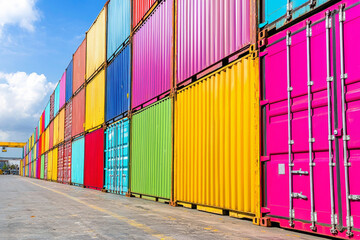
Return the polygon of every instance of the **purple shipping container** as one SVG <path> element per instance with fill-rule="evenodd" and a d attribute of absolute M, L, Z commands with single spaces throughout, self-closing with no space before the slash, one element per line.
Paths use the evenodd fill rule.
<path fill-rule="evenodd" d="M 64 106 L 66 97 L 66 71 L 65 71 L 62 76 L 61 80 L 60 81 L 60 88 L 59 105 L 59 110 Z"/>
<path fill-rule="evenodd" d="M 132 95 L 132 109 L 159 96 L 169 91 L 170 89 L 172 66 L 172 44 L 173 30 L 172 26 L 173 18 L 173 1 L 166 0 L 161 2 L 156 8 L 149 18 L 145 22 L 136 32 L 133 37 L 133 65 L 132 72 L 133 76 Z"/>
<path fill-rule="evenodd" d="M 264 201 L 262 210 L 271 221 L 279 222 L 280 226 L 337 237 L 360 239 L 360 184 L 359 180 L 360 164 L 360 131 L 359 127 L 360 111 L 360 62 L 358 58 L 360 50 L 357 46 L 360 35 L 360 6 L 357 1 L 347 0 L 335 5 L 269 38 L 265 51 L 261 53 L 262 79 L 263 88 L 262 99 L 264 104 L 263 113 L 263 159 L 264 184 L 263 189 Z"/>
<path fill-rule="evenodd" d="M 177 13 L 177 83 L 180 83 L 190 78 L 228 56 L 240 50 L 244 50 L 256 42 L 256 1 L 250 0 L 229 0 L 225 1 L 211 0 L 204 1 L 202 0 L 178 0 Z"/>

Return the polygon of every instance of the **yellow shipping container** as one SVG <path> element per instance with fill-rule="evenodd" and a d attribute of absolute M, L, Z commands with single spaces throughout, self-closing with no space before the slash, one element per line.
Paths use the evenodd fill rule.
<path fill-rule="evenodd" d="M 104 123 L 105 100 L 105 71 L 101 70 L 88 84 L 86 87 L 86 103 L 85 130 L 87 131 L 94 128 L 99 126 Z"/>
<path fill-rule="evenodd" d="M 49 139 L 50 141 L 49 136 L 49 129 L 48 127 L 45 131 L 45 136 L 44 143 L 45 149 L 44 153 L 45 152 L 49 150 Z"/>
<path fill-rule="evenodd" d="M 57 181 L 57 175 L 58 159 L 58 148 L 54 148 L 52 151 L 52 173 L 51 180 L 53 181 Z"/>
<path fill-rule="evenodd" d="M 54 122 L 53 129 L 53 146 L 56 146 L 59 142 L 59 115 L 57 115 L 54 119 L 53 124 Z"/>
<path fill-rule="evenodd" d="M 106 59 L 106 8 L 104 7 L 95 21 L 89 30 L 86 35 L 86 41 L 87 46 L 86 51 L 86 79 L 89 79 L 100 67 L 105 61 Z"/>
<path fill-rule="evenodd" d="M 221 214 L 225 210 L 229 211 L 230 216 L 250 218 L 255 224 L 259 224 L 260 213 L 259 136 L 259 60 L 249 55 L 211 74 L 179 91 L 175 104 L 175 112 L 174 185 L 174 198 L 181 206 L 192 206 L 188 203 L 197 204 L 197 209 Z"/>
<path fill-rule="evenodd" d="M 63 108 L 60 112 L 58 116 L 59 116 L 59 121 L 58 126 L 59 124 L 58 140 L 59 142 L 57 143 L 61 143 L 64 142 L 64 132 L 65 116 L 65 108 Z"/>
<path fill-rule="evenodd" d="M 52 153 L 53 151 L 52 150 L 48 152 L 48 156 L 47 171 L 47 180 L 51 180 L 52 178 L 52 174 L 53 166 L 52 168 L 53 162 Z"/>

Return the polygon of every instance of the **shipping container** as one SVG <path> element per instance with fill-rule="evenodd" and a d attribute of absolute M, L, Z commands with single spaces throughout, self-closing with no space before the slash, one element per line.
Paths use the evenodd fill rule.
<path fill-rule="evenodd" d="M 71 60 L 66 70 L 66 102 L 68 102 L 72 96 L 73 92 L 73 60 Z"/>
<path fill-rule="evenodd" d="M 84 132 L 85 114 L 85 88 L 81 89 L 76 95 L 75 94 L 72 100 L 72 137 L 78 136 L 78 135 L 83 133 Z"/>
<path fill-rule="evenodd" d="M 166 99 L 158 102 L 133 115 L 131 122 L 131 166 L 130 171 L 131 183 L 131 192 L 134 194 L 139 194 L 166 199 L 170 199 L 171 195 L 171 160 L 172 156 L 171 129 L 171 100 L 167 98 Z"/>
<path fill-rule="evenodd" d="M 59 98 L 59 110 L 64 106 L 66 98 L 66 70 L 63 74 L 59 83 L 60 87 Z"/>
<path fill-rule="evenodd" d="M 49 179 L 47 178 L 48 174 L 47 175 L 48 171 L 48 158 L 49 152 L 48 152 L 44 154 L 44 180 L 45 180 Z"/>
<path fill-rule="evenodd" d="M 59 111 L 60 107 L 60 81 L 59 81 L 55 89 L 54 96 L 54 118 L 55 118 Z"/>
<path fill-rule="evenodd" d="M 54 145 L 54 140 L 53 142 L 54 138 L 54 122 L 53 120 L 50 124 L 49 129 L 49 149 L 52 149 Z"/>
<path fill-rule="evenodd" d="M 258 225 L 260 216 L 260 196 L 259 140 L 259 59 L 248 55 L 207 76 L 179 91 L 176 98 L 174 137 L 175 141 L 174 163 L 175 187 L 174 196 L 178 204 L 197 204 L 197 209 L 219 213 L 229 212 L 230 216 L 253 219 Z"/>
<path fill-rule="evenodd" d="M 54 91 L 50 97 L 50 121 L 52 121 L 54 117 L 54 105 L 55 97 L 55 93 Z"/>
<path fill-rule="evenodd" d="M 84 84 L 85 80 L 86 59 L 86 38 L 85 38 L 77 50 L 74 54 L 73 59 L 73 85 L 72 90 L 74 95 L 80 87 Z"/>
<path fill-rule="evenodd" d="M 57 181 L 61 183 L 63 183 L 64 171 L 64 144 L 62 144 L 58 146 L 58 153 L 57 170 Z"/>
<path fill-rule="evenodd" d="M 72 143 L 71 164 L 71 183 L 77 185 L 83 185 L 84 183 L 84 172 L 85 142 L 84 137 L 79 137 L 81 138 L 75 139 Z"/>
<path fill-rule="evenodd" d="M 124 195 L 128 192 L 129 172 L 129 149 L 130 127 L 128 118 L 124 118 L 124 119 L 112 124 L 106 129 L 105 134 L 105 180 L 104 187 L 107 191 Z"/>
<path fill-rule="evenodd" d="M 92 132 L 85 135 L 85 148 L 84 171 L 84 186 L 88 188 L 99 190 L 103 189 L 104 183 L 104 130 L 101 128 L 97 130 Z"/>
<path fill-rule="evenodd" d="M 41 158 L 40 162 L 41 160 L 40 169 L 40 179 L 44 179 L 45 175 L 45 154 L 44 154 L 40 156 L 42 157 Z"/>
<path fill-rule="evenodd" d="M 261 60 L 262 72 L 262 99 L 266 104 L 262 109 L 263 133 L 262 150 L 263 160 L 263 184 L 262 188 L 264 197 L 263 208 L 265 216 L 282 227 L 322 234 L 332 237 L 347 238 L 351 236 L 355 239 L 360 238 L 360 187 L 358 174 L 360 170 L 360 159 L 358 154 L 360 147 L 360 132 L 358 128 L 358 120 L 360 116 L 360 90 L 359 63 L 356 59 L 360 52 L 356 46 L 360 27 L 360 6 L 358 1 L 341 1 L 341 2 L 291 27 L 286 31 L 281 32 L 269 38 Z"/>
<path fill-rule="evenodd" d="M 104 7 L 95 21 L 91 27 L 86 34 L 86 45 L 87 43 L 86 52 L 86 79 L 90 79 L 95 72 L 105 63 L 106 59 L 106 7 Z"/>
<path fill-rule="evenodd" d="M 57 146 L 59 143 L 59 115 L 55 117 L 53 123 L 54 127 L 53 128 L 54 133 L 53 134 L 53 146 Z"/>
<path fill-rule="evenodd" d="M 132 17 L 133 22 L 132 25 L 134 29 L 141 21 L 145 20 L 145 17 L 151 12 L 150 10 L 155 7 L 158 0 L 133 0 L 132 3 L 132 9 L 133 13 Z"/>
<path fill-rule="evenodd" d="M 105 70 L 101 70 L 86 86 L 86 102 L 85 125 L 85 130 L 87 131 L 97 127 L 104 123 L 105 98 Z"/>
<path fill-rule="evenodd" d="M 45 128 L 47 128 L 50 122 L 50 101 L 49 101 L 45 109 L 45 120 L 44 125 L 45 123 Z"/>
<path fill-rule="evenodd" d="M 133 46 L 132 65 L 132 108 L 138 107 L 138 106 L 156 98 L 170 90 L 172 71 L 172 60 L 173 30 L 172 26 L 173 18 L 173 1 L 166 0 L 160 3 L 147 20 L 134 34 L 132 41 Z"/>
<path fill-rule="evenodd" d="M 68 141 L 64 143 L 64 152 L 63 169 L 63 183 L 70 184 L 71 180 L 71 164 L 72 146 L 71 141 Z"/>
<path fill-rule="evenodd" d="M 39 179 L 40 179 L 41 169 L 41 157 L 39 157 L 38 159 L 37 157 L 36 164 L 36 178 Z"/>
<path fill-rule="evenodd" d="M 53 181 L 57 181 L 57 174 L 58 158 L 58 149 L 57 147 L 52 150 L 52 171 L 51 180 Z"/>
<path fill-rule="evenodd" d="M 50 127 L 46 129 L 44 135 L 44 152 L 48 151 L 49 149 L 50 140 L 49 137 L 49 133 Z"/>
<path fill-rule="evenodd" d="M 107 59 L 109 62 L 124 45 L 125 41 L 129 38 L 130 34 L 131 23 L 131 11 L 130 7 L 131 5 L 130 0 L 111 0 L 108 5 L 107 24 Z"/>
<path fill-rule="evenodd" d="M 58 132 L 59 130 L 58 134 L 59 140 L 58 138 L 58 143 L 60 143 L 64 142 L 64 132 L 65 116 L 65 109 L 63 108 L 60 112 L 58 116 L 59 116 L 59 125 L 58 125 L 59 127 Z"/>
<path fill-rule="evenodd" d="M 46 179 L 49 181 L 51 181 L 52 177 L 53 167 L 53 150 L 51 150 L 48 152 L 47 165 L 47 175 Z"/>
<path fill-rule="evenodd" d="M 256 1 L 252 0 L 230 0 L 226 1 L 210 0 L 206 1 L 198 0 L 178 0 L 177 13 L 177 83 L 181 83 L 186 80 L 193 77 L 197 74 L 234 53 L 247 48 L 252 44 L 256 43 L 257 28 L 256 25 Z"/>
<path fill-rule="evenodd" d="M 71 139 L 72 135 L 72 100 L 71 100 L 66 104 L 65 111 L 65 115 L 64 132 L 64 140 L 67 141 Z"/>
<path fill-rule="evenodd" d="M 126 113 L 130 107 L 130 60 L 131 58 L 130 45 L 127 45 L 119 55 L 115 58 L 113 62 L 108 65 L 106 75 L 106 122 Z"/>
<path fill-rule="evenodd" d="M 259 20 L 260 22 L 259 27 L 261 28 L 265 27 L 269 30 L 277 30 L 284 27 L 288 24 L 298 22 L 298 20 L 314 11 L 318 8 L 324 5 L 328 5 L 335 2 L 338 2 L 338 0 L 320 0 L 316 1 L 312 0 L 298 0 L 282 1 L 260 0 L 259 7 Z"/>

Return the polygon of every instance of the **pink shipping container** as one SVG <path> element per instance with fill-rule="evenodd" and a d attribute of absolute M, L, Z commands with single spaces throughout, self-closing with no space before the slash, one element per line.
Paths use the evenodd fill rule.
<path fill-rule="evenodd" d="M 65 141 L 64 148 L 63 173 L 63 183 L 70 184 L 71 180 L 71 163 L 72 149 L 72 145 L 71 141 L 67 141 L 66 143 Z"/>
<path fill-rule="evenodd" d="M 268 39 L 266 49 L 261 55 L 263 94 L 262 92 L 263 114 L 263 180 L 264 200 L 262 212 L 274 222 L 279 222 L 280 226 L 337 237 L 360 239 L 360 131 L 359 127 L 360 111 L 360 68 L 358 40 L 360 36 L 360 6 L 357 1 L 349 0 L 339 3 Z"/>
<path fill-rule="evenodd" d="M 145 15 L 146 15 L 157 0 L 133 0 L 132 2 L 133 20 L 133 28 L 136 27 L 139 22 L 144 19 Z"/>
<path fill-rule="evenodd" d="M 57 168 L 58 166 L 57 173 L 57 181 L 61 183 L 65 182 L 64 181 L 64 144 L 62 144 L 58 146 L 58 159 Z"/>
<path fill-rule="evenodd" d="M 61 79 L 60 80 L 60 88 L 59 105 L 59 109 L 60 109 L 64 106 L 65 102 L 66 94 L 66 70 L 63 74 Z"/>
<path fill-rule="evenodd" d="M 256 1 L 252 0 L 229 0 L 225 1 L 213 0 L 178 0 L 177 13 L 177 83 L 181 83 L 216 63 L 223 60 L 226 57 L 242 50 L 247 50 L 250 45 L 256 42 L 257 29 L 256 12 Z"/>
<path fill-rule="evenodd" d="M 170 90 L 172 66 L 172 44 L 173 30 L 172 26 L 173 16 L 173 1 L 169 1 L 167 0 L 160 3 L 156 8 L 151 15 L 139 29 L 135 33 L 133 37 L 133 65 L 132 72 L 133 76 L 132 95 L 132 108 L 135 108 L 144 103 L 150 103 L 152 99 L 156 102 L 156 98 Z"/>
<path fill-rule="evenodd" d="M 72 136 L 72 100 L 70 100 L 66 105 L 65 110 L 65 114 L 64 135 L 65 133 L 64 140 L 66 141 L 70 140 Z"/>

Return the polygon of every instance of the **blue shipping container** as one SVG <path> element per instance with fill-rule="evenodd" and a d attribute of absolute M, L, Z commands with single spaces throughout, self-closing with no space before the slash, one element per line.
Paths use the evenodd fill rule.
<path fill-rule="evenodd" d="M 67 103 L 72 96 L 72 92 L 73 78 L 73 61 L 72 59 L 68 66 L 66 70 L 66 101 Z"/>
<path fill-rule="evenodd" d="M 107 59 L 109 60 L 114 57 L 116 53 L 122 45 L 130 36 L 131 19 L 130 0 L 111 0 L 108 6 L 108 13 L 107 32 L 108 36 L 107 37 Z"/>
<path fill-rule="evenodd" d="M 129 44 L 114 60 L 107 68 L 106 81 L 106 122 L 128 111 L 130 106 L 130 50 Z"/>
<path fill-rule="evenodd" d="M 45 128 L 47 128 L 50 122 L 50 101 L 49 101 L 45 109 L 45 121 L 44 119 Z"/>
<path fill-rule="evenodd" d="M 260 8 L 262 12 L 260 13 L 261 19 L 260 28 L 265 26 L 269 29 L 273 29 L 273 28 L 277 29 L 283 26 L 290 21 L 294 21 L 294 20 L 311 11 L 323 4 L 332 1 L 330 0 L 318 0 L 314 1 L 304 0 L 289 0 L 289 8 L 287 1 L 262 0 L 261 0 L 261 4 L 262 8 Z"/>
<path fill-rule="evenodd" d="M 58 82 L 56 89 L 55 87 L 54 103 L 54 117 L 56 116 L 59 111 L 59 106 L 60 102 L 59 104 L 60 98 L 60 82 Z"/>
<path fill-rule="evenodd" d="M 73 141 L 72 144 L 71 173 L 71 183 L 77 185 L 83 185 L 84 183 L 84 157 L 85 145 L 84 136 Z"/>
<path fill-rule="evenodd" d="M 105 146 L 105 183 L 104 188 L 111 192 L 124 195 L 128 192 L 129 168 L 129 120 L 125 118 L 109 126 L 105 132 L 106 145 Z"/>

